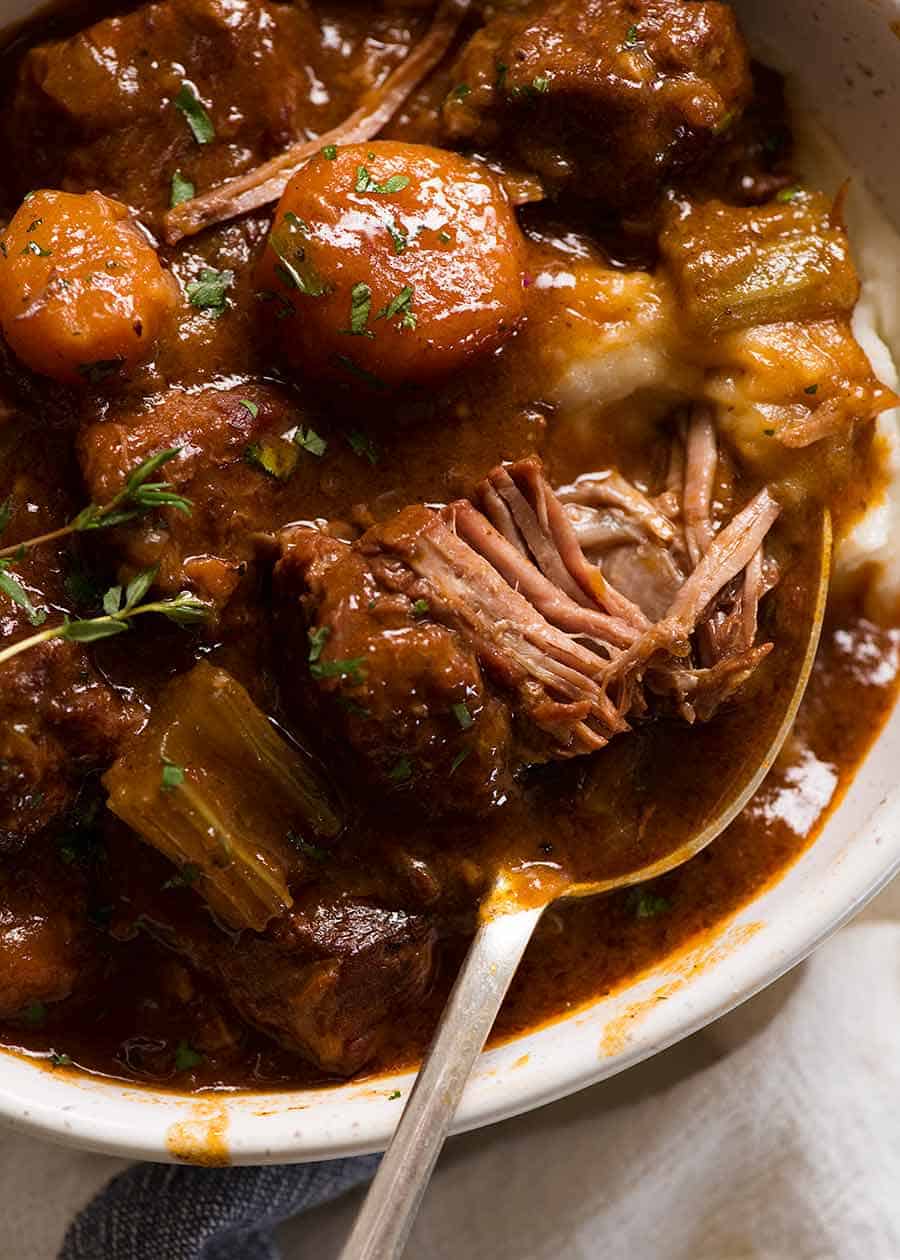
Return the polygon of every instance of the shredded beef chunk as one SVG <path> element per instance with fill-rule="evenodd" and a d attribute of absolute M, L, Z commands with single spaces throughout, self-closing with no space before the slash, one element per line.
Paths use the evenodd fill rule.
<path fill-rule="evenodd" d="M 115 757 L 120 741 L 140 723 L 139 711 L 113 691 L 99 676 L 82 646 L 57 639 L 40 645 L 4 664 L 0 672 L 0 805 L 0 849 L 17 847 L 70 807 L 84 773 L 107 764 Z"/>
<path fill-rule="evenodd" d="M 200 931 L 162 935 L 201 970 L 217 977 L 240 1015 L 329 1074 L 348 1076 L 362 1068 L 376 1053 L 405 1009 L 424 999 L 433 971 L 434 932 L 424 919 L 401 910 L 391 910 L 348 898 L 327 899 L 311 893 L 272 925 L 262 937 L 248 932 L 231 942 Z"/>
<path fill-rule="evenodd" d="M 93 501 L 106 502 L 121 488 L 131 470 L 158 452 L 180 447 L 177 457 L 166 464 L 161 474 L 192 504 L 190 513 L 169 509 L 115 528 L 103 539 L 117 545 L 123 558 L 133 569 L 157 568 L 156 584 L 168 594 L 188 587 L 220 607 L 229 600 L 255 553 L 252 531 L 265 528 L 279 515 L 278 503 L 282 485 L 298 461 L 298 448 L 280 434 L 293 432 L 300 418 L 287 397 L 273 387 L 250 384 L 227 390 L 206 389 L 196 394 L 173 388 L 152 410 L 92 424 L 83 431 L 79 443 L 82 469 Z"/>
<path fill-rule="evenodd" d="M 286 530 L 276 578 L 288 598 L 299 596 L 308 629 L 310 679 L 353 717 L 350 731 L 355 747 L 380 769 L 396 782 L 414 780 L 420 755 L 430 775 L 452 755 L 451 772 L 458 772 L 470 753 L 497 756 L 496 720 L 479 725 L 482 714 L 497 714 L 499 701 L 485 702 L 491 691 L 501 699 L 506 722 L 505 761 L 510 766 L 579 755 L 602 747 L 648 706 L 642 682 L 652 674 L 656 693 L 673 694 L 686 720 L 708 714 L 749 676 L 770 645 L 756 646 L 758 601 L 776 580 L 761 547 L 780 509 L 765 489 L 726 522 L 715 517 L 711 495 L 720 461 L 711 416 L 701 409 L 673 445 L 671 487 L 656 504 L 614 472 L 589 478 L 565 490 L 566 503 L 550 489 L 536 457 L 494 470 L 477 489 L 476 501 L 458 500 L 443 510 L 410 506 L 350 546 L 303 527 Z M 442 790 L 422 793 L 431 805 L 455 795 L 445 775 Z M 447 734 L 451 714 L 468 735 Z M 471 809 L 474 801 L 456 791 L 455 799 Z M 611 560 L 621 585 L 610 581 Z"/>
<path fill-rule="evenodd" d="M 455 85 L 443 107 L 443 123 L 449 140 L 477 148 L 503 146 L 541 176 L 549 188 L 570 189 L 622 212 L 641 209 L 681 170 L 698 162 L 743 109 L 751 94 L 750 64 L 732 12 L 724 3 L 673 0 L 560 0 L 516 14 L 500 14 L 479 31 L 464 49 L 453 72 Z"/>

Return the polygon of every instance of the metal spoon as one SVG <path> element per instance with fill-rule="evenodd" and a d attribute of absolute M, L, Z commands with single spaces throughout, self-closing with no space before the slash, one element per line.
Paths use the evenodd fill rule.
<path fill-rule="evenodd" d="M 782 600 L 781 628 L 789 643 L 774 668 L 777 684 L 768 703 L 739 706 L 729 715 L 732 730 L 715 737 L 735 754 L 728 764 L 717 763 L 714 774 L 696 775 L 697 768 L 706 764 L 703 752 L 688 763 L 691 793 L 678 797 L 687 812 L 680 842 L 652 855 L 639 866 L 554 888 L 536 885 L 523 896 L 523 882 L 510 872 L 501 872 L 481 909 L 480 924 L 459 973 L 436 1032 L 396 1130 L 341 1255 L 341 1260 L 394 1260 L 400 1256 L 475 1061 L 483 1047 L 522 956 L 546 907 L 559 898 L 591 896 L 656 878 L 689 860 L 719 835 L 746 805 L 771 767 L 791 729 L 808 682 L 819 639 L 827 597 L 832 540 L 829 514 L 823 512 L 807 537 L 791 587 Z M 623 783 L 617 767 L 606 759 L 614 745 L 596 763 L 608 767 L 604 788 Z M 748 729 L 747 710 L 752 712 L 752 736 Z M 735 731 L 743 737 L 726 738 Z"/>

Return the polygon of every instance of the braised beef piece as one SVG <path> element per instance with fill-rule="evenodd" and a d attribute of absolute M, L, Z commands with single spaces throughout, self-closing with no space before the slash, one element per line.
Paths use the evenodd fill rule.
<path fill-rule="evenodd" d="M 172 174 L 180 168 L 200 189 L 254 165 L 255 160 L 276 153 L 328 112 L 312 104 L 306 60 L 319 41 L 316 22 L 305 3 L 275 4 L 255 0 L 226 4 L 218 0 L 168 0 L 105 19 L 68 38 L 32 47 L 22 60 L 12 103 L 4 115 L 11 178 L 20 180 L 19 197 L 35 186 L 61 187 L 77 191 L 98 188 L 157 219 L 168 206 Z M 214 136 L 197 145 L 185 114 L 174 105 L 185 79 L 192 83 L 210 118 Z"/>
<path fill-rule="evenodd" d="M 61 861 L 51 842 L 42 844 L 35 852 L 16 857 L 4 856 L 0 862 L 0 1019 L 19 1017 L 33 1024 L 42 1020 L 42 1005 L 70 997 L 80 980 L 91 976 L 99 959 L 99 937 L 89 921 L 86 884 L 79 872 Z"/>
<path fill-rule="evenodd" d="M 493 803 L 509 787 L 510 719 L 508 707 L 489 693 L 474 652 L 455 632 L 431 619 L 427 602 L 390 588 L 373 573 L 366 553 L 310 528 L 296 527 L 283 533 L 284 555 L 278 566 L 278 582 L 284 595 L 299 596 L 309 628 L 308 639 L 300 627 L 300 646 L 294 668 L 308 691 L 311 680 L 343 733 L 383 784 L 445 802 L 462 801 L 466 810 L 477 810 Z M 298 634 L 294 618 L 289 633 Z"/>
<path fill-rule="evenodd" d="M 248 384 L 228 390 L 207 389 L 195 394 L 172 388 L 154 408 L 89 425 L 79 437 L 80 462 L 90 496 L 96 502 L 106 502 L 120 489 L 131 469 L 158 452 L 180 446 L 179 455 L 163 466 L 159 473 L 193 504 L 190 514 L 169 508 L 106 532 L 102 541 L 117 546 L 122 558 L 134 569 L 158 568 L 156 583 L 166 594 L 189 588 L 219 606 L 226 604 L 255 554 L 253 531 L 270 527 L 279 517 L 280 479 L 265 470 L 283 468 L 279 461 L 297 462 L 299 449 L 279 435 L 294 430 L 301 418 L 287 395 L 271 386 Z"/>
<path fill-rule="evenodd" d="M 509 152 L 541 176 L 548 188 L 596 199 L 618 212 L 634 213 L 652 201 L 667 181 L 707 156 L 750 99 L 751 85 L 748 57 L 731 8 L 711 0 L 558 0 L 529 7 L 524 13 L 501 13 L 475 34 L 461 54 L 454 70 L 454 86 L 443 105 L 444 132 L 452 143 Z"/>
<path fill-rule="evenodd" d="M 96 671 L 83 645 L 57 639 L 38 645 L 5 663 L 0 673 L 0 850 L 17 848 L 71 806 L 84 773 L 112 762 L 122 739 L 139 725 L 142 713 L 108 686 Z"/>
<path fill-rule="evenodd" d="M 317 889 L 309 892 L 261 935 L 246 932 L 232 939 L 198 921 L 185 929 L 150 925 L 160 938 L 187 957 L 195 967 L 219 980 L 230 1002 L 243 1018 L 331 1075 L 348 1076 L 359 1070 L 373 1057 L 404 1011 L 425 997 L 433 971 L 434 931 L 423 917 L 342 896 L 330 898 Z"/>
<path fill-rule="evenodd" d="M 711 491 L 718 460 L 714 431 L 703 414 L 687 427 L 687 456 L 676 442 L 679 489 L 655 504 L 614 472 L 566 488 L 567 504 L 551 490 L 535 457 L 495 469 L 476 490 L 475 501 L 459 500 L 445 508 L 409 507 L 349 545 L 303 526 L 285 530 L 275 580 L 288 605 L 303 611 L 308 660 L 298 662 L 296 619 L 286 618 L 287 638 L 295 640 L 291 668 L 336 704 L 354 746 L 389 780 L 419 787 L 418 797 L 430 810 L 475 809 L 484 798 L 467 794 L 468 780 L 454 778 L 468 763 L 510 767 L 599 750 L 646 708 L 645 675 L 660 674 L 655 691 L 675 692 L 687 720 L 715 707 L 711 698 L 692 709 L 690 697 L 705 683 L 710 696 L 727 699 L 769 649 L 755 646 L 757 603 L 774 578 L 763 569 L 762 544 L 780 509 L 765 490 L 726 523 L 714 518 Z M 616 553 L 622 589 L 606 575 Z M 596 520 L 598 503 L 608 510 L 604 525 Z M 725 659 L 733 664 L 708 674 Z"/>

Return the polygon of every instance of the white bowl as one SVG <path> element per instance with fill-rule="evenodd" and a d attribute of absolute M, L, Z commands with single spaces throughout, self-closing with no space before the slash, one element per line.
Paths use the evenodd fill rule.
<path fill-rule="evenodd" d="M 900 791 L 895 791 L 900 763 L 900 711 L 898 707 L 819 839 L 787 873 L 692 955 L 658 968 L 619 994 L 482 1055 L 454 1126 L 458 1131 L 482 1126 L 562 1097 L 623 1070 L 702 1027 L 776 979 L 861 908 L 900 869 Z M 391 1133 L 413 1080 L 411 1074 L 324 1090 L 251 1095 L 222 1093 L 180 1097 L 107 1081 L 50 1072 L 22 1055 L 0 1054 L 0 1121 L 69 1144 L 119 1155 L 160 1160 L 179 1158 L 205 1163 L 298 1162 L 382 1149 Z M 894 161 L 897 107 L 900 96 L 900 44 L 889 24 L 900 19 L 900 0 L 792 0 L 777 7 L 749 0 L 735 4 L 754 47 L 769 63 L 792 73 L 802 93 L 900 225 L 900 165 Z M 35 7 L 24 0 L 0 0 L 5 21 L 15 21 Z"/>

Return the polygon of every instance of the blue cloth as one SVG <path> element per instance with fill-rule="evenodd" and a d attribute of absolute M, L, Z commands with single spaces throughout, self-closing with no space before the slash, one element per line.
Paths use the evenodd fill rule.
<path fill-rule="evenodd" d="M 224 1169 L 209 1169 L 142 1163 L 115 1178 L 75 1219 L 66 1234 L 58 1260 L 280 1260 L 272 1232 L 280 1221 L 332 1200 L 374 1176 L 378 1155 L 302 1165 Z"/>

